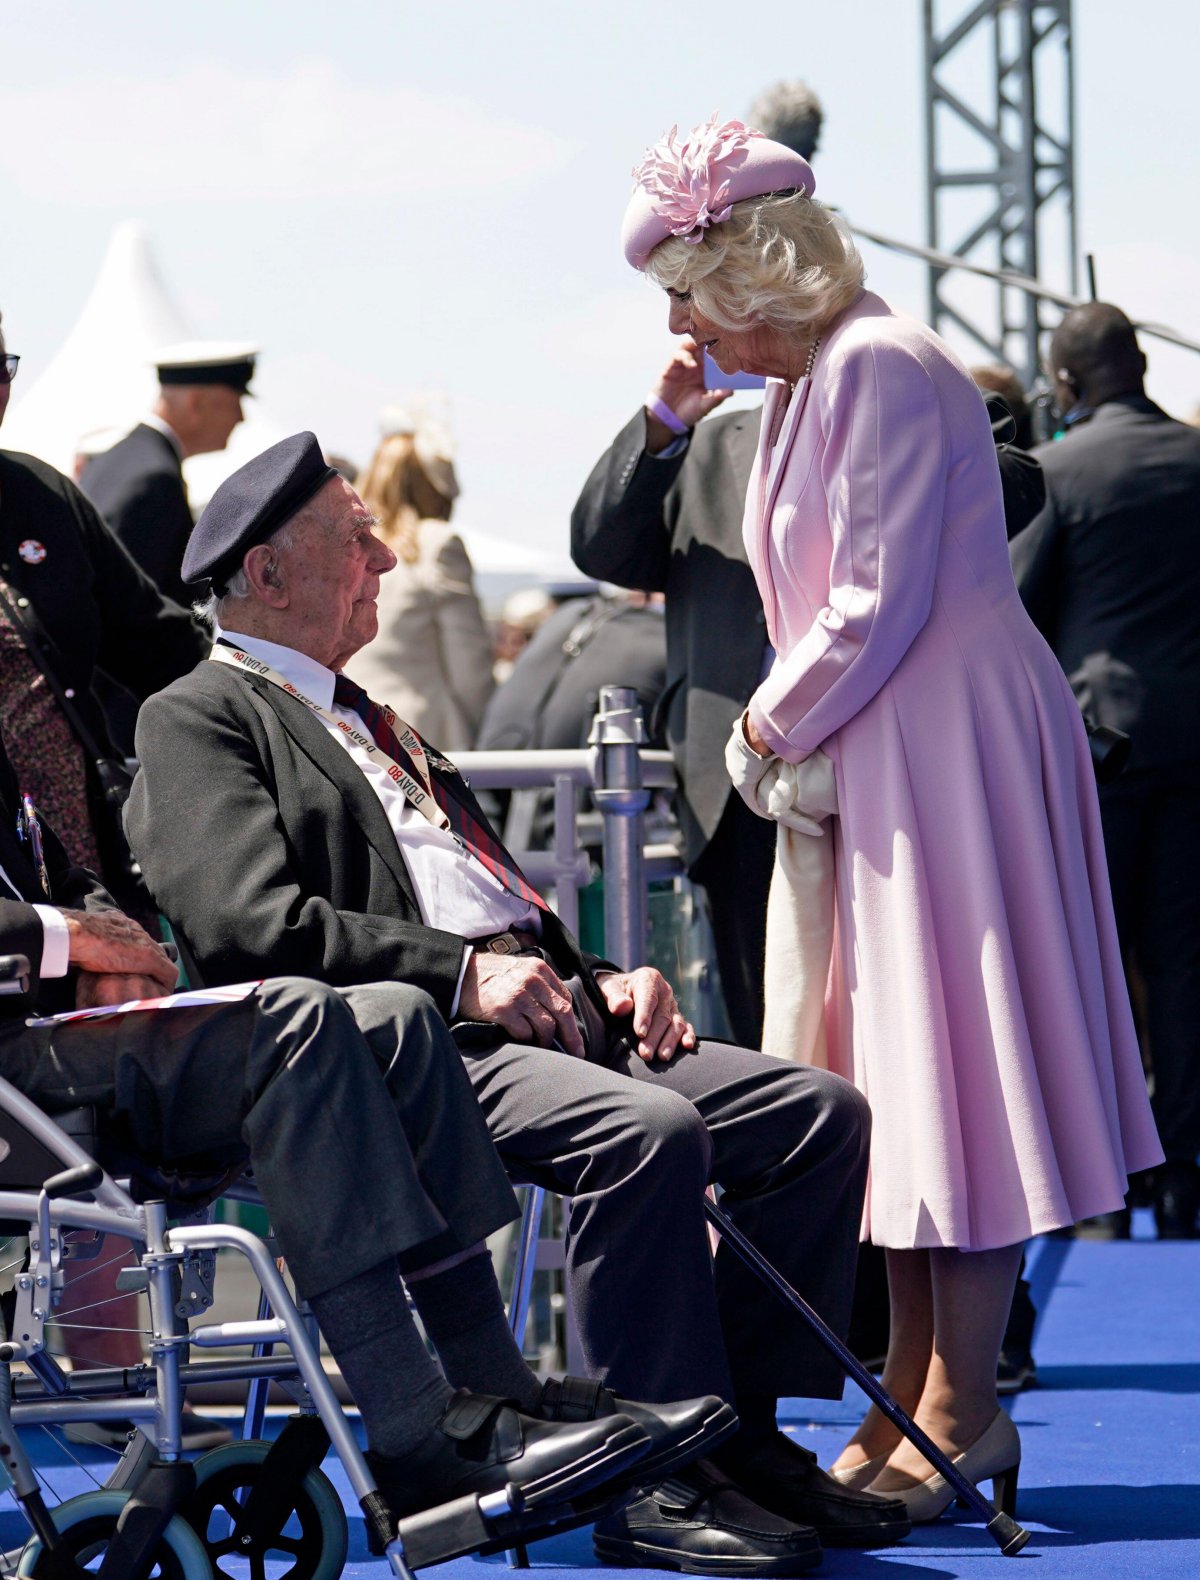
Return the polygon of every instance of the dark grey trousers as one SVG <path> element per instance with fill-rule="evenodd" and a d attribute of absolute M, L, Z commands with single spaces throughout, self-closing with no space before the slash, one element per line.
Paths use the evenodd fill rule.
<path fill-rule="evenodd" d="M 570 1195 L 568 1264 L 571 1300 L 589 1370 L 629 1397 L 659 1402 L 711 1392 L 840 1397 L 842 1374 L 804 1327 L 724 1246 L 712 1259 L 701 1200 L 706 1184 L 717 1182 L 735 1222 L 835 1329 L 844 1334 L 849 1319 L 867 1163 L 869 1109 L 854 1087 L 827 1072 L 798 1067 L 743 1048 L 707 1040 L 669 1063 L 648 1066 L 621 1042 L 607 1049 L 605 1065 L 511 1042 L 483 1051 L 464 1049 L 464 1059 L 491 1134 L 512 1175 Z"/>
<path fill-rule="evenodd" d="M 174 1167 L 198 1170 L 248 1157 L 297 1286 L 306 1297 L 321 1294 L 392 1256 L 411 1269 L 469 1247 L 516 1216 L 516 1201 L 442 1017 L 429 997 L 412 987 L 391 984 L 334 990 L 303 978 L 266 981 L 248 1000 L 226 1006 L 134 1013 L 118 1018 L 31 1029 L 16 1021 L 0 1027 L 0 1073 L 48 1112 L 91 1103 L 104 1111 L 117 1144 Z"/>

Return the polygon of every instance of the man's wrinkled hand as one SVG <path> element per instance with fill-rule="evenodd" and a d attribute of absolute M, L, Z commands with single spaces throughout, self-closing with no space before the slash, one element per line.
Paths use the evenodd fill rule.
<path fill-rule="evenodd" d="M 63 910 L 62 915 L 67 925 L 69 937 L 69 963 L 83 972 L 103 976 L 123 976 L 147 979 L 154 991 L 138 996 L 159 996 L 174 991 L 178 978 L 178 970 L 165 951 L 138 923 L 120 912 L 90 912 Z"/>
<path fill-rule="evenodd" d="M 164 997 L 162 986 L 155 980 L 145 976 L 111 973 L 96 973 L 81 971 L 76 986 L 76 1009 L 85 1009 L 114 1006 L 136 1000 Z"/>
<path fill-rule="evenodd" d="M 611 1013 L 618 1017 L 631 1017 L 639 1056 L 648 1063 L 657 1058 L 667 1063 L 680 1046 L 689 1050 L 696 1046 L 695 1030 L 680 1013 L 673 991 L 664 977 L 653 967 L 642 967 L 627 973 L 613 973 L 599 977 L 598 983 Z"/>
<path fill-rule="evenodd" d="M 585 1058 L 585 1050 L 575 1017 L 571 995 L 551 966 L 539 957 L 498 955 L 482 951 L 471 954 L 462 982 L 457 1014 L 462 1018 L 498 1024 L 517 1042 L 532 1042 L 546 1048 L 558 1043 L 568 1055 Z"/>

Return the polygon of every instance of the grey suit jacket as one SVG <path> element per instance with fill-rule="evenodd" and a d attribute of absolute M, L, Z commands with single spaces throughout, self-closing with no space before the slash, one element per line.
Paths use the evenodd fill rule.
<path fill-rule="evenodd" d="M 685 455 L 662 461 L 645 453 L 645 416 L 639 411 L 592 471 L 572 515 L 572 557 L 584 573 L 625 586 L 666 592 L 667 680 L 656 712 L 676 761 L 681 783 L 679 809 L 690 866 L 695 864 L 714 834 L 732 790 L 724 764 L 724 749 L 732 727 L 761 678 L 766 642 L 765 617 L 741 539 L 745 494 L 758 440 L 759 410 L 717 413 L 696 426 Z"/>

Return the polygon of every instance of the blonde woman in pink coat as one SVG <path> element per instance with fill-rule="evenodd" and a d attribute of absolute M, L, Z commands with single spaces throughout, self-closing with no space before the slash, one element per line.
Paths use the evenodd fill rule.
<path fill-rule="evenodd" d="M 624 226 L 625 256 L 669 293 L 669 325 L 730 375 L 742 370 L 768 376 L 759 452 L 748 490 L 744 533 L 776 656 L 741 724 L 753 750 L 798 764 L 819 750 L 831 760 L 836 787 L 834 948 L 824 1011 L 829 1064 L 868 1096 L 875 1120 L 864 1234 L 887 1249 L 893 1316 L 885 1385 L 976 1482 L 990 1477 L 1007 1506 L 1014 1502 L 1021 1442 L 995 1395 L 995 1365 L 1024 1240 L 1122 1205 L 1128 1174 L 1160 1160 L 1118 954 L 1092 770 L 1080 712 L 1058 664 L 1023 611 L 1009 566 L 998 469 L 984 404 L 967 373 L 937 336 L 862 288 L 862 264 L 843 224 L 813 199 L 813 172 L 795 153 L 738 124 L 711 121 L 680 140 L 673 130 L 642 162 Z M 936 1518 L 952 1499 L 948 1486 L 874 1408 L 837 1461 L 842 1480 L 904 1498 L 915 1521 Z M 655 412 L 678 431 L 700 412 Z"/>

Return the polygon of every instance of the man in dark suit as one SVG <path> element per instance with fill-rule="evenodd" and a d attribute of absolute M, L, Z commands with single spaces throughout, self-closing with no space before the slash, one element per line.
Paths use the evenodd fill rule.
<path fill-rule="evenodd" d="M 171 991 L 177 973 L 160 946 L 118 908 L 89 871 L 72 866 L 52 829 L 25 806 L 0 740 L 0 956 L 24 956 L 29 976 L 20 993 L 0 996 L 0 1073 L 50 1114 L 88 1102 L 100 1108 L 108 1145 L 161 1168 L 168 1178 L 221 1177 L 250 1162 L 297 1287 L 309 1301 L 364 1417 L 380 1489 L 397 1515 L 515 1482 L 553 1489 L 555 1502 L 598 1486 L 718 1403 L 711 1399 L 661 1412 L 631 1404 L 642 1426 L 622 1414 L 562 1427 L 539 1417 L 542 1390 L 514 1346 L 482 1238 L 516 1216 L 516 1203 L 453 1044 L 430 1000 L 410 987 L 383 984 L 344 992 L 296 979 L 250 983 L 242 1000 L 217 1005 L 135 1010 L 113 1018 L 52 1021 L 60 1011 L 158 997 Z M 408 1313 L 401 1273 L 450 1378 L 465 1385 L 457 1392 L 435 1366 Z"/>
<path fill-rule="evenodd" d="M 127 550 L 165 596 L 186 606 L 189 597 L 179 574 L 192 522 L 181 465 L 191 455 L 223 450 L 242 415 L 242 403 L 254 371 L 257 348 L 241 344 L 190 342 L 162 350 L 155 362 L 160 388 L 153 410 L 111 449 L 95 457 L 85 466 L 80 483 Z"/>
<path fill-rule="evenodd" d="M 452 1026 L 492 1136 L 511 1171 L 571 1196 L 568 1274 L 585 1357 L 622 1394 L 654 1399 L 716 1393 L 735 1402 L 743 1426 L 720 1460 L 766 1510 L 710 1471 L 691 1472 L 681 1517 L 678 1485 L 645 1498 L 599 1533 L 606 1553 L 637 1562 L 671 1555 L 676 1568 L 723 1560 L 745 1572 L 817 1554 L 818 1542 L 875 1546 L 907 1531 L 902 1505 L 843 1490 L 775 1429 L 777 1394 L 841 1394 L 842 1377 L 809 1336 L 722 1248 L 713 1273 L 702 1207 L 704 1186 L 718 1181 L 735 1216 L 827 1319 L 844 1326 L 850 1300 L 866 1159 L 867 1106 L 847 1083 L 734 1046 L 698 1042 L 660 974 L 587 959 L 499 844 L 460 774 L 429 745 L 357 688 L 344 670 L 375 632 L 378 579 L 396 562 L 355 493 L 324 465 L 314 436 L 294 435 L 244 467 L 217 490 L 190 543 L 184 575 L 212 579 L 221 641 L 209 661 L 147 703 L 138 725 L 139 769 L 126 825 L 151 887 L 212 981 L 287 969 L 336 983 L 402 979 L 425 990 Z"/>
<path fill-rule="evenodd" d="M 740 410 L 707 418 L 728 394 L 704 389 L 702 360 L 693 344 L 680 344 L 653 391 L 686 432 L 678 435 L 650 410 L 639 411 L 593 470 L 572 515 L 572 557 L 584 573 L 625 586 L 666 593 L 667 678 L 657 714 L 675 758 L 681 787 L 677 802 L 689 871 L 707 895 L 727 1012 L 736 1039 L 752 1047 L 761 1040 L 766 903 L 775 850 L 775 825 L 753 815 L 730 784 L 723 757 L 730 731 L 771 660 L 762 606 L 741 537 L 746 487 L 758 442 L 759 410 Z"/>
<path fill-rule="evenodd" d="M 1049 366 L 1067 428 L 1061 441 L 1038 447 L 1049 494 L 1044 512 L 1012 544 L 1014 568 L 1026 606 L 1060 659 L 1083 707 L 1097 723 L 1125 731 L 1133 738 L 1129 764 L 1122 776 L 1099 790 L 1118 934 L 1142 988 L 1131 995 L 1141 1012 L 1154 1080 L 1153 1107 L 1167 1160 L 1156 1176 L 1156 1217 L 1160 1236 L 1192 1238 L 1200 1197 L 1200 815 L 1200 432 L 1167 416 L 1144 392 L 1145 359 L 1129 319 L 1114 305 L 1092 303 L 1068 312 L 1051 339 Z"/>

